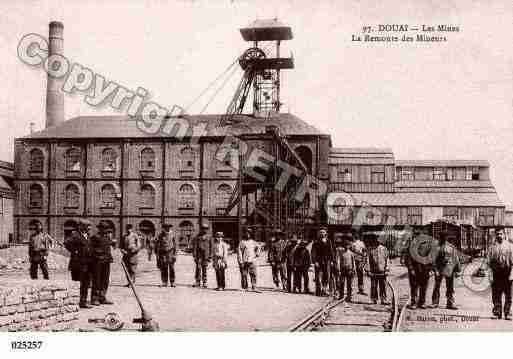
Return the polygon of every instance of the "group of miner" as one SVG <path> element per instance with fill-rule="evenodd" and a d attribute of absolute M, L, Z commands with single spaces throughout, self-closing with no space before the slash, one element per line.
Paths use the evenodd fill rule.
<path fill-rule="evenodd" d="M 390 267 L 388 249 L 379 241 L 376 233 L 364 233 L 362 237 L 348 233 L 336 233 L 329 239 L 327 228 L 321 228 L 313 242 L 303 238 L 302 233 L 292 233 L 288 238 L 283 231 L 276 228 L 265 245 L 267 249 L 267 261 L 271 268 L 273 282 L 278 289 L 292 293 L 314 294 L 318 296 L 335 296 L 348 302 L 352 301 L 354 278 L 360 295 L 366 295 L 364 276 L 370 278 L 370 298 L 372 303 L 387 304 L 386 280 Z M 122 255 L 122 261 L 127 273 L 128 286 L 135 283 L 140 249 L 146 248 L 149 261 L 155 255 L 162 287 L 175 287 L 175 264 L 178 252 L 177 236 L 170 224 L 163 224 L 161 231 L 155 236 L 145 238 L 135 231 L 131 224 L 126 225 L 126 231 L 119 244 L 114 240 L 112 230 L 108 222 L 99 221 L 96 233 L 92 234 L 93 224 L 86 220 L 80 220 L 76 231 L 63 242 L 70 255 L 69 269 L 73 280 L 80 282 L 80 307 L 84 308 L 104 304 L 113 304 L 106 296 L 109 285 L 110 269 L 113 258 L 111 250 L 118 245 Z M 407 268 L 411 297 L 410 309 L 425 309 L 427 291 L 432 273 L 434 278 L 431 308 L 439 307 L 441 283 L 445 281 L 447 308 L 455 311 L 454 282 L 461 272 L 460 255 L 456 247 L 448 241 L 448 233 L 442 231 L 436 241 L 429 234 L 426 226 L 415 229 L 402 255 L 403 262 Z M 499 226 L 495 230 L 495 239 L 487 249 L 486 263 L 490 270 L 492 292 L 493 314 L 497 319 L 511 320 L 511 311 L 513 272 L 513 244 L 506 240 L 504 228 Z M 198 235 L 192 239 L 191 248 L 195 266 L 195 281 L 192 286 L 206 288 L 209 263 L 215 271 L 216 290 L 225 290 L 227 286 L 225 273 L 229 263 L 230 245 L 225 242 L 224 233 L 218 230 L 212 237 L 208 224 L 201 224 Z M 255 240 L 251 228 L 246 228 L 234 249 L 240 274 L 241 289 L 248 290 L 257 290 L 258 258 L 264 254 L 263 246 Z M 30 277 L 36 279 L 40 267 L 45 279 L 49 278 L 47 260 L 48 252 L 53 240 L 37 223 L 29 239 Z M 315 293 L 310 292 L 310 271 L 313 266 Z M 90 303 L 87 299 L 90 292 Z"/>

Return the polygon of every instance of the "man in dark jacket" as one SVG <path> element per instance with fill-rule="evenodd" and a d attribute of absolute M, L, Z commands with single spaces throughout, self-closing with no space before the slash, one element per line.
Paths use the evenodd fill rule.
<path fill-rule="evenodd" d="M 445 308 L 452 310 L 459 309 L 455 306 L 454 291 L 454 278 L 459 276 L 461 270 L 458 252 L 456 248 L 447 241 L 448 234 L 444 231 L 440 233 L 439 247 L 434 260 L 435 283 L 434 284 L 432 298 L 432 307 L 437 308 L 439 304 L 441 282 L 445 277 L 447 303 Z"/>
<path fill-rule="evenodd" d="M 155 245 L 155 251 L 157 258 L 157 265 L 161 273 L 162 287 L 167 287 L 169 279 L 169 284 L 171 287 L 175 287 L 175 274 L 174 265 L 176 261 L 177 245 L 176 237 L 174 231 L 171 230 L 172 224 L 164 224 L 162 232 L 158 236 Z"/>
<path fill-rule="evenodd" d="M 110 304 L 114 303 L 106 298 L 106 294 L 109 286 L 110 278 L 110 266 L 113 261 L 113 257 L 111 251 L 111 247 L 115 246 L 115 242 L 112 238 L 112 231 L 110 228 L 109 224 L 104 221 L 100 221 L 97 227 L 99 232 L 91 237 L 92 261 L 93 266 L 92 281 L 92 298 L 91 305 Z"/>
<path fill-rule="evenodd" d="M 309 285 L 309 276 L 308 272 L 311 264 L 310 254 L 306 246 L 306 241 L 300 240 L 298 245 L 293 254 L 294 278 L 294 291 L 298 290 L 298 293 L 301 293 L 301 281 L 303 281 L 303 292 L 306 294 L 310 294 Z"/>
<path fill-rule="evenodd" d="M 80 220 L 78 224 L 78 230 L 72 234 L 70 238 L 64 243 L 64 245 L 72 255 L 73 270 L 77 271 L 80 281 L 80 299 L 79 306 L 82 308 L 92 308 L 87 302 L 88 290 L 92 281 L 92 275 L 94 272 L 94 268 L 92 260 L 92 251 L 90 235 L 92 226 L 90 221 L 85 220 Z"/>
<path fill-rule="evenodd" d="M 319 232 L 319 237 L 312 245 L 311 258 L 314 265 L 315 275 L 315 295 L 320 296 L 327 295 L 327 288 L 330 278 L 331 267 L 333 262 L 333 250 L 328 239 L 328 233 L 326 228 L 322 228 Z"/>
<path fill-rule="evenodd" d="M 286 246 L 286 242 L 284 237 L 284 233 L 279 229 L 274 231 L 274 235 L 271 239 L 268 254 L 268 261 L 271 266 L 273 279 L 275 285 L 278 289 L 281 281 L 282 286 L 285 291 L 286 289 L 286 277 L 285 273 L 286 269 L 286 261 L 284 257 L 284 251 Z"/>
<path fill-rule="evenodd" d="M 488 263 L 492 273 L 491 283 L 492 289 L 492 302 L 493 306 L 492 313 L 496 318 L 501 319 L 504 313 L 504 320 L 511 320 L 512 289 L 513 261 L 513 249 L 512 244 L 505 239 L 504 227 L 496 227 L 495 234 L 496 239 L 495 242 L 488 251 Z M 502 298 L 504 295 L 504 307 L 502 304 Z"/>
<path fill-rule="evenodd" d="M 201 225 L 200 233 L 194 238 L 193 243 L 193 249 L 192 253 L 195 263 L 195 287 L 200 287 L 201 282 L 204 289 L 207 287 L 207 267 L 212 255 L 212 240 L 208 233 L 209 225 L 205 223 Z"/>
<path fill-rule="evenodd" d="M 29 239 L 29 248 L 30 270 L 30 276 L 33 280 L 38 278 L 38 267 L 40 267 L 43 274 L 43 278 L 47 280 L 49 279 L 47 260 L 48 252 L 53 240 L 47 233 L 43 232 L 42 228 L 42 224 L 40 222 L 36 222 L 33 228 L 31 228 L 34 232 Z"/>
<path fill-rule="evenodd" d="M 367 266 L 366 270 L 371 280 L 371 299 L 373 304 L 377 303 L 379 297 L 382 305 L 388 305 L 386 289 L 386 280 L 389 270 L 389 256 L 387 248 L 380 244 L 377 234 L 370 233 L 366 236 L 370 244 L 370 248 L 368 252 L 367 262 Z"/>
<path fill-rule="evenodd" d="M 294 272 L 293 258 L 295 250 L 297 247 L 297 235 L 293 233 L 291 237 L 288 241 L 283 254 L 286 265 L 287 285 L 287 292 L 293 292 L 293 286 L 292 288 Z"/>

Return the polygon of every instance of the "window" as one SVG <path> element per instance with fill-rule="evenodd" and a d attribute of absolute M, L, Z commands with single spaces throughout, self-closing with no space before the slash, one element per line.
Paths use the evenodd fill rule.
<path fill-rule="evenodd" d="M 422 207 L 408 207 L 407 210 L 407 224 L 412 225 L 421 225 L 422 223 Z"/>
<path fill-rule="evenodd" d="M 193 226 L 191 222 L 189 221 L 184 221 L 179 224 L 179 242 L 180 246 L 185 247 L 183 246 L 188 247 L 190 244 L 193 233 Z"/>
<path fill-rule="evenodd" d="M 65 189 L 65 207 L 70 208 L 78 208 L 79 206 L 79 188 L 74 184 L 69 184 Z"/>
<path fill-rule="evenodd" d="M 223 209 L 227 208 L 232 192 L 232 188 L 227 184 L 222 184 L 218 186 L 217 191 L 217 206 L 215 206 L 219 209 Z"/>
<path fill-rule="evenodd" d="M 194 170 L 195 164 L 195 154 L 194 150 L 190 147 L 185 147 L 180 152 L 181 156 L 180 160 L 181 164 L 181 170 L 189 171 Z"/>
<path fill-rule="evenodd" d="M 155 204 L 155 190 L 152 185 L 148 184 L 144 184 L 141 188 L 142 207 L 149 208 L 154 208 Z"/>
<path fill-rule="evenodd" d="M 102 155 L 102 170 L 105 171 L 116 171 L 117 163 L 117 155 L 114 149 L 110 148 L 107 148 L 103 150 Z"/>
<path fill-rule="evenodd" d="M 380 166 L 372 166 L 371 171 L 371 183 L 384 183 L 385 181 L 385 179 L 384 166 L 378 165 Z"/>
<path fill-rule="evenodd" d="M 479 208 L 479 213 L 478 224 L 482 226 L 494 226 L 495 208 L 487 207 L 486 207 L 484 208 Z"/>
<path fill-rule="evenodd" d="M 458 219 L 458 208 L 456 207 L 444 207 L 443 210 L 443 217 L 450 220 L 454 220 L 454 221 Z"/>
<path fill-rule="evenodd" d="M 444 168 L 439 167 L 435 167 L 434 169 L 433 167 L 433 180 L 439 181 L 441 180 L 445 180 L 445 173 Z"/>
<path fill-rule="evenodd" d="M 43 172 L 44 162 L 44 157 L 43 152 L 39 149 L 34 149 L 30 152 L 30 156 L 29 171 L 33 173 L 41 173 Z"/>
<path fill-rule="evenodd" d="M 402 167 L 400 170 L 400 180 L 403 181 L 413 181 L 414 179 L 414 171 L 412 167 Z"/>
<path fill-rule="evenodd" d="M 29 191 L 29 207 L 34 208 L 42 208 L 43 204 L 43 189 L 41 185 L 37 184 L 34 184 L 30 186 Z"/>
<path fill-rule="evenodd" d="M 114 186 L 111 184 L 105 184 L 101 189 L 101 195 L 102 207 L 105 208 L 114 208 L 115 206 L 116 191 Z"/>
<path fill-rule="evenodd" d="M 466 180 L 479 180 L 479 168 L 477 167 L 467 167 L 466 170 Z"/>
<path fill-rule="evenodd" d="M 76 148 L 72 148 L 66 152 L 66 171 L 69 172 L 77 172 L 81 170 L 81 153 L 80 149 Z"/>
<path fill-rule="evenodd" d="M 179 189 L 179 208 L 182 209 L 193 209 L 195 206 L 195 191 L 192 185 L 190 184 L 183 184 Z"/>
<path fill-rule="evenodd" d="M 155 169 L 155 154 L 152 148 L 145 148 L 141 151 L 140 160 L 140 169 L 143 171 L 154 171 Z"/>
<path fill-rule="evenodd" d="M 351 168 L 340 168 L 338 172 L 338 179 L 345 183 L 349 183 L 352 182 L 352 173 L 350 169 Z"/>
<path fill-rule="evenodd" d="M 236 168 L 237 164 L 237 150 L 229 146 L 222 146 L 224 147 L 219 147 L 216 153 L 215 158 L 215 159 L 221 163 L 220 168 L 222 170 L 227 168 L 225 167 L 232 167 Z"/>
<path fill-rule="evenodd" d="M 446 171 L 446 180 L 450 181 L 454 179 L 453 168 L 447 168 Z"/>

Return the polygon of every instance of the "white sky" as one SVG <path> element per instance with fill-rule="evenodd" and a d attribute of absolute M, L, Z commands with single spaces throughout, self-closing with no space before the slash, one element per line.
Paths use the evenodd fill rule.
<path fill-rule="evenodd" d="M 444 0 L 394 0 L 383 2 L 355 0 L 337 1 L 180 1 L 52 1 L 2 0 L 0 8 L 0 129 L 4 140 L 0 144 L 0 159 L 13 161 L 13 138 L 29 134 L 29 122 L 35 122 L 38 130 L 44 126 L 44 96 L 46 76 L 42 69 L 32 69 L 16 57 L 17 44 L 24 34 L 32 32 L 47 36 L 49 20 L 64 21 L 64 44 L 66 56 L 133 90 L 140 86 L 150 90 L 153 100 L 170 108 L 174 104 L 186 106 L 249 45 L 242 40 L 238 29 L 257 18 L 277 17 L 292 26 L 295 38 L 287 44 L 285 53 L 293 51 L 297 69 L 286 72 L 282 79 L 284 108 L 331 135 L 334 146 L 384 146 L 393 148 L 397 159 L 485 159 L 490 160 L 492 180 L 507 206 L 513 203 L 513 70 L 513 7 L 510 0 Z M 449 42 L 426 44 L 399 44 L 351 43 L 351 34 L 358 33 L 363 25 L 396 24 L 448 24 L 460 27 L 460 33 L 448 33 Z M 109 108 L 94 109 L 83 102 L 83 93 L 65 97 L 67 119 L 79 115 L 113 113 Z M 236 81 L 232 81 L 208 108 L 207 113 L 224 113 Z M 200 102 L 189 111 L 198 113 L 203 106 Z"/>

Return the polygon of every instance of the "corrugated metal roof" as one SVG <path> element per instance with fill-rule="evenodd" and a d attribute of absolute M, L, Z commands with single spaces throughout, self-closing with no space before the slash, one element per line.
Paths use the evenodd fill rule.
<path fill-rule="evenodd" d="M 287 113 L 282 113 L 270 118 L 257 118 L 247 115 L 238 115 L 233 117 L 240 122 L 218 128 L 219 121 L 222 115 L 187 115 L 182 118 L 163 119 L 160 123 L 182 123 L 187 125 L 186 137 L 193 134 L 192 126 L 205 125 L 205 132 L 199 132 L 197 128 L 194 133 L 195 136 L 219 136 L 264 133 L 266 126 L 273 125 L 279 127 L 282 134 L 287 135 L 318 135 L 322 134 L 318 129 L 295 116 Z M 138 126 L 136 120 L 128 116 L 82 116 L 68 120 L 58 126 L 48 128 L 23 138 L 122 138 L 167 137 L 174 135 L 175 131 L 169 130 L 165 134 L 162 130 L 155 134 L 143 132 Z M 165 128 L 173 128 L 172 125 Z"/>
<path fill-rule="evenodd" d="M 348 193 L 355 201 L 354 205 L 358 206 L 367 203 L 373 206 L 463 206 L 477 207 L 486 206 L 503 207 L 504 205 L 496 193 L 441 193 L 436 193 Z M 341 193 L 341 196 L 347 196 L 347 193 Z"/>
<path fill-rule="evenodd" d="M 395 182 L 395 188 L 431 188 L 435 187 L 440 188 L 440 187 L 451 188 L 474 188 L 478 187 L 489 188 L 493 188 L 493 184 L 489 181 L 476 181 L 478 180 L 470 181 L 457 180 L 453 181 L 426 181 L 417 180 L 413 181 L 399 181 Z"/>
<path fill-rule="evenodd" d="M 357 164 L 380 165 L 394 164 L 394 160 L 387 158 L 360 158 L 340 157 L 335 157 L 329 156 L 329 165 L 346 164 Z"/>
<path fill-rule="evenodd" d="M 489 167 L 489 162 L 485 160 L 396 160 L 396 166 L 401 167 L 453 167 L 466 166 L 485 167 Z"/>
<path fill-rule="evenodd" d="M 391 148 L 378 148 L 366 147 L 364 148 L 332 148 L 330 149 L 330 153 L 335 154 L 379 154 L 377 155 L 385 154 L 389 154 L 393 155 L 393 152 Z"/>

